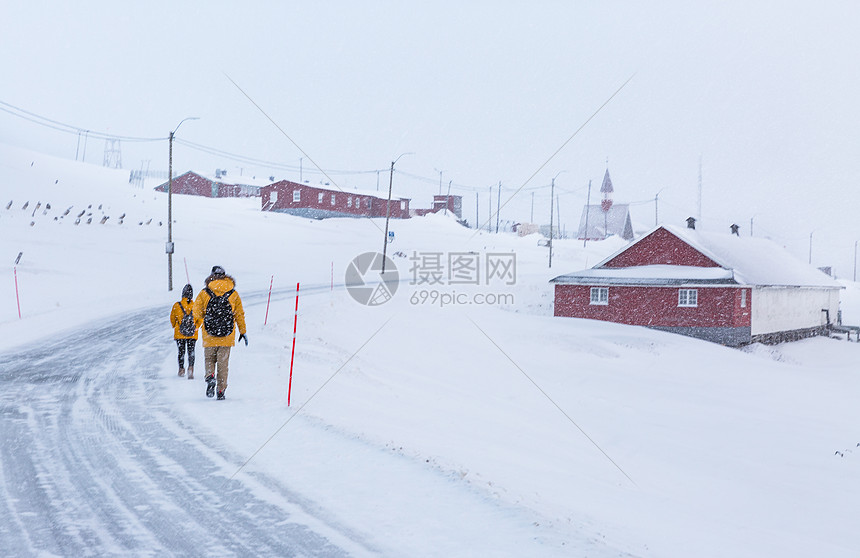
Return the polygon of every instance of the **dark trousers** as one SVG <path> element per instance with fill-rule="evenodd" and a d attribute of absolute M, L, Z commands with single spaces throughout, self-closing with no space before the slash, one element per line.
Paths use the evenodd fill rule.
<path fill-rule="evenodd" d="M 196 340 L 192 338 L 190 339 L 175 339 L 178 349 L 178 363 L 180 368 L 184 368 L 184 360 L 186 348 L 188 353 L 188 360 L 189 368 L 194 366 L 195 360 L 195 350 Z"/>

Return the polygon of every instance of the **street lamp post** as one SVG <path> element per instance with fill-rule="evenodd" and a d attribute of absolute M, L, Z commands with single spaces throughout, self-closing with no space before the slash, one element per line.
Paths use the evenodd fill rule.
<path fill-rule="evenodd" d="M 390 214 L 390 206 L 393 183 L 393 172 L 395 163 L 404 155 L 414 154 L 410 152 L 408 153 L 403 153 L 391 162 L 389 188 L 386 213 L 386 221 L 384 237 L 384 245 L 382 267 L 382 272 L 384 275 L 385 269 L 385 263 L 387 255 L 388 234 Z"/>
<path fill-rule="evenodd" d="M 552 178 L 551 185 L 550 208 L 550 231 L 549 252 L 548 267 L 551 268 L 552 263 L 553 233 L 553 217 L 554 187 L 554 183 L 556 178 L 565 171 L 560 171 Z"/>
<path fill-rule="evenodd" d="M 189 120 L 195 120 L 199 117 L 188 117 L 179 122 L 179 123 L 169 135 L 169 167 L 168 190 L 168 237 L 165 249 L 168 257 L 168 291 L 173 291 L 173 282 L 172 275 L 173 271 L 172 260 L 172 256 L 174 252 L 174 244 L 172 238 L 172 149 L 175 133 L 184 121 Z"/>

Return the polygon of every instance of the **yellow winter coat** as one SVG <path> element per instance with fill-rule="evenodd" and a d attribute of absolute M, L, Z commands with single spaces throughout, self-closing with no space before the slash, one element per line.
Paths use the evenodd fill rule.
<path fill-rule="evenodd" d="M 198 339 L 197 328 L 199 325 L 198 321 L 195 317 L 195 330 L 193 336 L 185 336 L 180 333 L 179 327 L 184 315 L 182 310 L 185 309 L 185 314 L 192 313 L 193 309 L 193 303 L 188 299 L 182 299 L 173 305 L 170 316 L 170 322 L 174 329 L 174 339 Z"/>
<path fill-rule="evenodd" d="M 236 331 L 238 328 L 239 334 L 246 334 L 246 327 L 243 307 L 239 293 L 235 291 L 229 295 L 228 300 L 233 311 L 235 326 L 232 333 L 222 337 L 212 336 L 206 330 L 204 325 L 201 329 L 202 333 L 202 343 L 204 347 L 219 346 L 235 346 Z M 217 296 L 221 296 L 230 290 L 235 288 L 235 280 L 228 275 L 221 278 L 211 278 L 207 280 L 207 287 Z M 203 325 L 205 313 L 210 297 L 206 290 L 202 289 L 196 298 L 194 304 L 194 315 L 198 325 Z"/>

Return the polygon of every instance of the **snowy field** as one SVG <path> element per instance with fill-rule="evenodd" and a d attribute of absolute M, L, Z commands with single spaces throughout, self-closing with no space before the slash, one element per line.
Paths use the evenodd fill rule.
<path fill-rule="evenodd" d="M 229 458 L 206 474 L 219 481 L 195 488 L 199 496 L 219 498 L 223 515 L 252 513 L 217 490 L 221 483 L 237 481 L 263 502 L 300 509 L 306 525 L 348 555 L 419 556 L 856 557 L 860 552 L 860 430 L 860 344 L 820 337 L 772 347 L 756 345 L 739 350 L 637 327 L 552 317 L 550 277 L 591 266 L 623 245 L 615 239 L 588 244 L 560 240 L 550 268 L 536 237 L 477 233 L 442 215 L 392 222 L 396 240 L 388 247 L 402 279 L 392 300 L 373 308 L 356 303 L 343 286 L 345 270 L 355 255 L 382 249 L 384 222 L 361 219 L 310 220 L 259 211 L 259 200 L 215 200 L 174 195 L 174 292 L 167 292 L 166 195 L 128 185 L 129 174 L 0 146 L 0 340 L 0 355 L 24 354 L 50 342 L 67 340 L 84 354 L 100 345 L 99 335 L 80 335 L 123 317 L 161 311 L 162 322 L 148 322 L 144 346 L 120 345 L 110 375 L 134 381 L 134 354 L 158 354 L 147 397 L 174 412 L 188 433 L 224 449 Z M 245 304 L 250 345 L 233 348 L 226 402 L 205 398 L 201 344 L 195 381 L 178 378 L 168 311 L 187 281 L 198 291 L 212 266 L 218 264 L 234 277 Z M 484 277 L 481 285 L 416 284 L 434 255 L 516 256 L 515 281 Z M 16 533 L 33 556 L 64 554 L 48 534 Z M 847 281 L 842 304 L 845 324 L 860 324 L 860 292 Z M 296 286 L 301 283 L 291 401 L 287 406 Z M 156 553 L 114 542 L 98 544 L 111 555 Z M 15 525 L 26 526 L 22 502 L 4 504 Z M 111 470 L 91 470 L 93 491 L 102 493 Z M 4 461 L 0 474 L 8 494 L 12 477 L 23 475 Z M 130 526 L 127 540 L 149 541 L 145 526 Z M 190 483 L 203 475 L 191 462 L 184 473 Z M 11 393 L 24 406 L 39 393 Z M 123 400 L 99 400 L 112 405 L 121 416 Z M 130 456 L 119 468 L 139 469 Z M 274 479 L 280 488 L 276 495 L 264 479 Z M 160 552 L 183 554 L 167 545 Z M 25 514 L 48 513 L 36 506 Z M 0 377 L 14 388 L 6 370 Z"/>

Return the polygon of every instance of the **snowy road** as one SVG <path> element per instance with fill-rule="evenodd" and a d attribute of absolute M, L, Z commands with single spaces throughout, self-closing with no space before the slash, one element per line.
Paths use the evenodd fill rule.
<path fill-rule="evenodd" d="M 182 426 L 182 419 L 160 396 L 159 367 L 171 345 L 164 337 L 164 309 L 157 308 L 118 319 L 66 336 L 57 336 L 44 343 L 0 356 L 0 425 L 0 556 L 166 556 L 335 556 L 372 553 L 342 529 L 325 523 L 276 481 L 259 476 L 232 481 L 228 478 L 244 460 L 218 443 Z"/>

